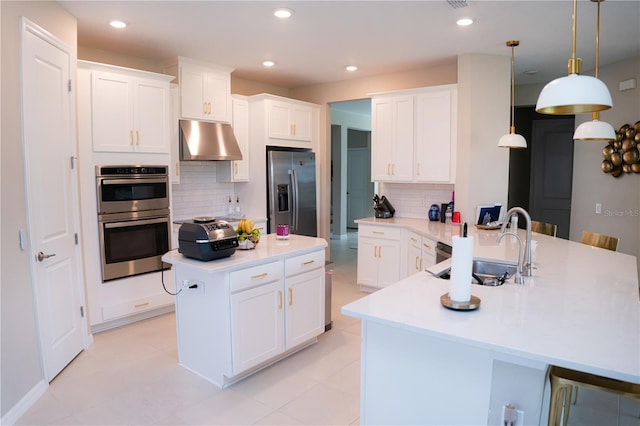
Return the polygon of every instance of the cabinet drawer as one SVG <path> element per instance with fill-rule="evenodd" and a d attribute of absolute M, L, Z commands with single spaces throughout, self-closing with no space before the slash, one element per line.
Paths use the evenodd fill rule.
<path fill-rule="evenodd" d="M 231 292 L 239 291 L 254 287 L 282 279 L 283 275 L 283 261 L 277 261 L 261 265 L 230 273 L 230 282 Z"/>
<path fill-rule="evenodd" d="M 107 321 L 126 316 L 166 306 L 174 303 L 173 297 L 166 293 L 160 293 L 158 294 L 149 296 L 149 297 L 132 300 L 126 302 L 104 305 L 101 307 L 102 311 L 102 320 Z"/>
<path fill-rule="evenodd" d="M 437 242 L 426 237 L 422 237 L 422 251 L 431 255 L 435 257 L 436 253 L 435 249 Z"/>
<path fill-rule="evenodd" d="M 402 232 L 402 228 L 390 227 L 366 226 L 359 225 L 358 234 L 361 237 L 369 237 L 387 239 L 399 241 Z"/>
<path fill-rule="evenodd" d="M 323 249 L 312 253 L 311 253 L 290 258 L 285 260 L 285 274 L 287 277 L 319 268 L 324 267 L 325 254 Z"/>

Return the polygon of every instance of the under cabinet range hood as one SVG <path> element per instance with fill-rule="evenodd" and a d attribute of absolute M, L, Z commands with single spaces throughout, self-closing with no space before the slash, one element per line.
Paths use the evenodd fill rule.
<path fill-rule="evenodd" d="M 183 161 L 201 161 L 224 160 L 242 160 L 242 154 L 239 147 L 231 126 L 227 123 L 209 122 L 189 120 L 179 120 L 179 133 L 180 159 Z"/>

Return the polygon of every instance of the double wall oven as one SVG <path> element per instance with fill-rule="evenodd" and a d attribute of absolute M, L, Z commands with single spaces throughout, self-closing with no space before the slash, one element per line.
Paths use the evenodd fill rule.
<path fill-rule="evenodd" d="M 148 166 L 134 165 L 132 166 L 96 166 L 96 173 L 99 234 L 100 238 L 103 282 L 119 278 L 160 270 L 171 266 L 162 262 L 161 258 L 169 249 L 170 227 L 168 166 Z"/>

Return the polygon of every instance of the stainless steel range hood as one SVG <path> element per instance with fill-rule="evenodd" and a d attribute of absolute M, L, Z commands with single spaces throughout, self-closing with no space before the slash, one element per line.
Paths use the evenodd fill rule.
<path fill-rule="evenodd" d="M 242 154 L 239 147 L 232 128 L 229 124 L 188 120 L 179 120 L 179 131 L 180 159 L 184 161 L 238 160 L 242 160 Z"/>

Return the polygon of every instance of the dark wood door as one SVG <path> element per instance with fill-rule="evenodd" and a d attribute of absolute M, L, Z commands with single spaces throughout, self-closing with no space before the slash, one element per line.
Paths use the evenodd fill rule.
<path fill-rule="evenodd" d="M 570 227 L 574 143 L 573 139 L 574 121 L 573 117 L 565 119 L 545 120 L 532 120 L 531 165 L 529 211 L 532 219 L 557 225 L 557 237 L 568 239 Z"/>

